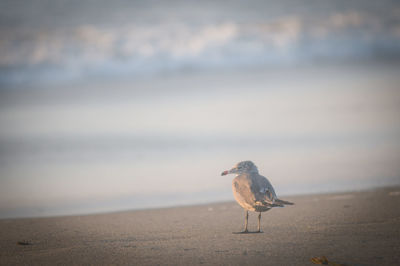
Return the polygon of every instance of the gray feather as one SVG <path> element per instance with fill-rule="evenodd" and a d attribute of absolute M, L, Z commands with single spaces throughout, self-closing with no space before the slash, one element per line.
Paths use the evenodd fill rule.
<path fill-rule="evenodd" d="M 237 177 L 233 179 L 232 187 L 234 196 L 237 202 L 244 208 L 248 210 L 261 212 L 266 211 L 273 207 L 284 207 L 284 205 L 292 205 L 293 203 L 286 201 L 278 199 L 275 192 L 273 187 L 267 178 L 258 174 L 258 172 L 250 172 L 248 173 L 240 173 Z"/>

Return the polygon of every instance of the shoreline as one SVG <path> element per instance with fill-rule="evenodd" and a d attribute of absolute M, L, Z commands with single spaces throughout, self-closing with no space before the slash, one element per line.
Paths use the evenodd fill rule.
<path fill-rule="evenodd" d="M 232 200 L 227 200 L 204 202 L 193 203 L 183 204 L 174 204 L 162 206 L 147 207 L 139 208 L 125 208 L 113 210 L 104 210 L 88 212 L 81 212 L 61 214 L 47 215 L 26 216 L 6 217 L 0 217 L 0 221 L 5 220 L 31 219 L 50 218 L 70 217 L 81 216 L 86 216 L 101 215 L 140 211 L 149 210 L 156 210 L 176 208 L 192 207 L 208 205 L 212 204 L 235 203 L 232 195 Z M 280 195 L 277 197 L 282 198 L 304 197 L 322 195 L 339 194 L 355 193 L 366 192 L 370 192 L 372 191 L 390 189 L 398 187 L 400 191 L 400 185 L 395 184 L 393 185 L 386 185 L 367 188 L 358 189 L 354 189 L 334 191 L 296 194 Z"/>

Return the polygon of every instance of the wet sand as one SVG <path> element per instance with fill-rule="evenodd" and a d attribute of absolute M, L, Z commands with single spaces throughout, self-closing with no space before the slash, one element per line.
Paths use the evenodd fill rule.
<path fill-rule="evenodd" d="M 232 234 L 243 229 L 244 211 L 234 202 L 220 203 L 185 207 L 145 210 L 95 215 L 44 218 L 0 220 L 0 265 L 195 265 L 313 265 L 310 259 L 314 257 L 325 256 L 331 261 L 349 265 L 400 265 L 400 186 L 360 192 L 289 197 L 284 198 L 297 204 L 283 208 L 276 208 L 262 215 L 262 234 Z M 257 216 L 252 212 L 249 218 L 249 230 L 257 230 Z"/>

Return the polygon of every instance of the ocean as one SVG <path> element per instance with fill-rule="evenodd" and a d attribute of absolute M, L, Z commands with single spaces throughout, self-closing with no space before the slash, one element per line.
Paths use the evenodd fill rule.
<path fill-rule="evenodd" d="M 400 5 L 395 1 L 328 1 L 246 1 L 112 1 L 0 1 L 0 218 L 81 214 L 100 212 L 161 207 L 233 200 L 230 176 L 219 175 L 241 160 L 252 160 L 275 187 L 278 196 L 357 190 L 400 184 L 400 87 L 399 63 L 400 47 Z"/>

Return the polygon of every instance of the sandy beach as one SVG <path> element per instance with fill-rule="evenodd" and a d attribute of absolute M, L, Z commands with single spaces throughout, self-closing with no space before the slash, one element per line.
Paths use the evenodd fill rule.
<path fill-rule="evenodd" d="M 200 265 L 313 265 L 310 259 L 314 257 L 326 256 L 329 261 L 349 265 L 398 265 L 400 260 L 400 186 L 359 192 L 289 197 L 284 198 L 297 204 L 283 208 L 277 208 L 262 214 L 262 234 L 232 234 L 243 229 L 243 209 L 234 202 L 201 205 L 92 215 L 45 218 L 13 219 L 0 220 L 0 265 Z M 249 230 L 256 230 L 257 218 L 255 213 L 250 213 Z"/>

